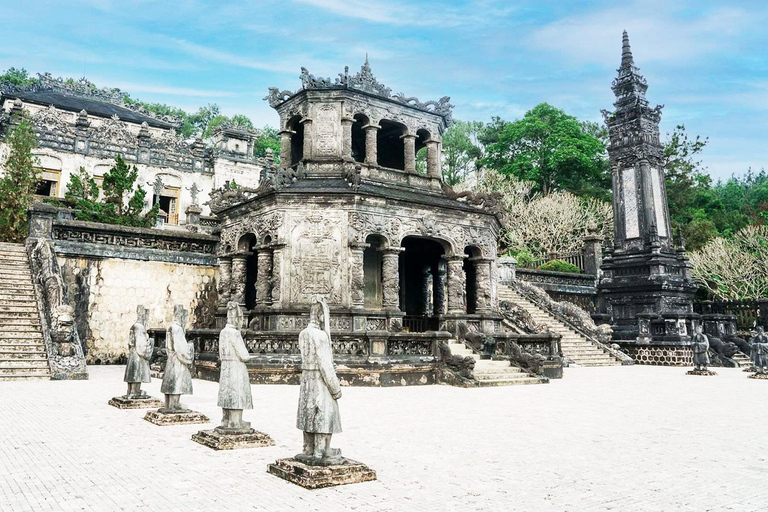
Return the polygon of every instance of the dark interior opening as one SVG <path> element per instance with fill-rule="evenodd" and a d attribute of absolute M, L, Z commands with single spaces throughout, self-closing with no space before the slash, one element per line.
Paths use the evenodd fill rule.
<path fill-rule="evenodd" d="M 440 271 L 444 266 L 444 247 L 436 241 L 423 238 L 409 236 L 403 240 L 402 245 L 405 249 L 400 256 L 400 309 L 406 313 L 405 324 L 412 331 L 437 330 L 438 316 L 442 312 L 444 306 L 445 288 L 445 273 Z"/>
<path fill-rule="evenodd" d="M 381 308 L 383 296 L 382 289 L 382 273 L 383 259 L 381 249 L 383 245 L 383 239 L 375 235 L 371 235 L 367 237 L 366 242 L 371 245 L 364 250 L 363 257 L 364 279 L 364 304 L 366 308 L 377 309 Z"/>
<path fill-rule="evenodd" d="M 356 162 L 364 162 L 366 154 L 366 135 L 363 127 L 369 123 L 368 118 L 364 115 L 358 114 L 354 116 L 354 121 L 352 125 L 351 141 L 352 157 Z"/>
<path fill-rule="evenodd" d="M 401 137 L 405 132 L 405 127 L 399 123 L 383 120 L 379 123 L 381 127 L 377 133 L 377 162 L 380 166 L 393 169 L 404 170 L 404 143 Z"/>
<path fill-rule="evenodd" d="M 294 132 L 291 136 L 291 166 L 298 164 L 303 159 L 304 135 L 304 124 L 300 122 L 300 116 L 296 116 L 290 120 L 288 124 L 288 129 Z"/>
<path fill-rule="evenodd" d="M 464 259 L 463 266 L 465 274 L 466 288 L 466 309 L 468 314 L 472 314 L 476 313 L 477 305 L 476 268 L 476 262 L 470 260 L 470 258 L 478 257 L 480 253 L 478 249 L 474 247 L 466 247 L 465 252 L 466 258 Z"/>

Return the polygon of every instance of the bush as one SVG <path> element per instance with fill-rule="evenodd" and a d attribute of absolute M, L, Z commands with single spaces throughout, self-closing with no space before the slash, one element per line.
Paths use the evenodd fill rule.
<path fill-rule="evenodd" d="M 520 268 L 532 268 L 539 260 L 529 251 L 524 249 L 516 252 L 512 251 L 509 252 L 509 255 L 513 256 L 517 262 L 517 266 Z"/>
<path fill-rule="evenodd" d="M 575 265 L 562 260 L 552 260 L 542 264 L 539 268 L 539 270 L 560 272 L 573 273 L 580 273 L 580 269 Z"/>

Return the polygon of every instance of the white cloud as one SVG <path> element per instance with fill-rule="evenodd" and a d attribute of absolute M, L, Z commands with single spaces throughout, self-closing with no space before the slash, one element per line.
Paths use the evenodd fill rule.
<path fill-rule="evenodd" d="M 532 47 L 561 54 L 573 64 L 614 62 L 619 65 L 621 50 L 621 30 L 626 29 L 629 34 L 636 60 L 640 66 L 651 61 L 683 62 L 689 59 L 706 57 L 716 51 L 737 45 L 737 36 L 751 25 L 756 26 L 760 19 L 745 10 L 727 7 L 711 10 L 691 19 L 690 11 L 677 13 L 675 3 L 655 2 L 649 7 L 647 2 L 637 1 L 633 4 L 560 19 L 534 32 L 531 41 Z"/>
<path fill-rule="evenodd" d="M 116 82 L 109 85 L 115 87 L 130 93 L 145 93 L 208 98 L 215 98 L 237 96 L 235 92 L 220 90 L 211 90 L 159 85 L 124 82 Z"/>
<path fill-rule="evenodd" d="M 293 0 L 299 3 L 315 6 L 340 16 L 360 19 L 372 22 L 405 26 L 428 26 L 432 25 L 453 26 L 462 24 L 462 17 L 449 7 L 442 7 L 438 9 L 432 9 L 420 8 L 417 2 L 405 4 L 399 4 L 393 0 L 385 2 L 374 0 Z"/>

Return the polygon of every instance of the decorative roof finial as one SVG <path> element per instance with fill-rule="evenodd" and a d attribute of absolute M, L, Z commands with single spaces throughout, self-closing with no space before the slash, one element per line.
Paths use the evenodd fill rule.
<path fill-rule="evenodd" d="M 368 66 L 369 66 L 369 63 L 368 54 L 366 51 L 365 61 L 365 65 Z"/>
<path fill-rule="evenodd" d="M 623 32 L 622 61 L 621 62 L 621 68 L 629 68 L 634 66 L 634 62 L 629 41 L 628 33 L 625 29 Z"/>

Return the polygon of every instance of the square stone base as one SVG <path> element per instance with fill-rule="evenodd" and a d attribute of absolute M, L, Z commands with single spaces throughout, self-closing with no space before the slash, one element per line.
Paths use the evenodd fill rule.
<path fill-rule="evenodd" d="M 764 373 L 755 373 L 751 375 L 750 374 L 748 378 L 753 379 L 768 379 L 768 374 Z"/>
<path fill-rule="evenodd" d="M 210 422 L 209 418 L 202 414 L 194 411 L 187 411 L 175 413 L 169 413 L 158 411 L 150 411 L 145 415 L 144 419 L 156 425 L 163 426 L 189 424 L 200 424 Z"/>
<path fill-rule="evenodd" d="M 308 489 L 315 489 L 347 484 L 357 483 L 376 480 L 376 472 L 363 464 L 352 460 L 346 459 L 343 464 L 327 466 L 309 466 L 292 458 L 287 459 L 279 459 L 274 463 L 268 465 L 268 472 L 283 479 Z"/>
<path fill-rule="evenodd" d="M 192 440 L 215 450 L 227 450 L 273 446 L 275 443 L 269 435 L 252 429 L 249 433 L 223 433 L 211 428 L 211 430 L 202 430 L 197 433 L 192 435 Z"/>
<path fill-rule="evenodd" d="M 151 408 L 155 409 L 163 406 L 164 404 L 159 400 L 148 395 L 144 398 L 127 398 L 124 396 L 113 397 L 108 403 L 110 405 L 120 409 L 142 409 Z"/>
<path fill-rule="evenodd" d="M 686 371 L 686 375 L 694 375 L 709 376 L 713 376 L 717 375 L 716 372 L 708 370 L 692 370 L 687 372 Z"/>
<path fill-rule="evenodd" d="M 743 372 L 756 372 L 756 368 L 753 366 L 748 366 L 750 367 L 745 367 L 743 370 Z"/>

